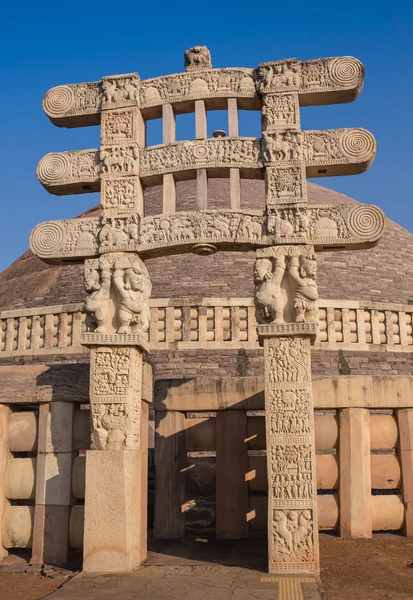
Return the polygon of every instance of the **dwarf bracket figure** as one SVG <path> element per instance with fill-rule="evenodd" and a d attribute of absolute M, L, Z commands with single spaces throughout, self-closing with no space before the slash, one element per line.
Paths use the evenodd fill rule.
<path fill-rule="evenodd" d="M 296 322 L 312 322 L 317 321 L 318 311 L 318 290 L 316 281 L 317 277 L 317 263 L 315 253 L 309 255 L 293 256 L 290 258 L 288 272 L 293 284 L 293 307 Z"/>

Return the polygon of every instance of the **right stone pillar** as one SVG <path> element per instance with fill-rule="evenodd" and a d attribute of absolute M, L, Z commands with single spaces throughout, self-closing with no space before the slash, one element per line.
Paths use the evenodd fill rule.
<path fill-rule="evenodd" d="M 268 564 L 270 573 L 288 574 L 319 573 L 319 561 L 317 506 L 317 494 L 315 464 L 314 418 L 311 379 L 311 340 L 316 334 L 316 323 L 287 323 L 281 324 L 258 325 L 258 334 L 263 341 L 265 368 L 265 407 L 268 483 Z"/>

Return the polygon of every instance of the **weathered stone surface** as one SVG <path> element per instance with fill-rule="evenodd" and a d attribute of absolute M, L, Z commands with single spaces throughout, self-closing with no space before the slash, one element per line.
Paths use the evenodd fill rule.
<path fill-rule="evenodd" d="M 5 494 L 8 499 L 19 500 L 35 498 L 36 472 L 36 458 L 10 458 L 7 463 L 5 478 Z"/>
<path fill-rule="evenodd" d="M 140 452 L 135 450 L 88 450 L 86 457 L 86 485 L 85 508 L 84 549 L 83 569 L 88 572 L 120 572 L 129 571 L 138 566 L 140 559 L 139 543 L 141 511 L 140 496 Z"/>

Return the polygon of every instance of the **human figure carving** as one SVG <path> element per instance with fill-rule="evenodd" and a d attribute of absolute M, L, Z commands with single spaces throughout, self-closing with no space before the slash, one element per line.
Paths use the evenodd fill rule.
<path fill-rule="evenodd" d="M 255 265 L 254 273 L 255 289 L 254 296 L 256 308 L 256 316 L 257 322 L 271 322 L 279 324 L 284 322 L 283 313 L 283 298 L 281 294 L 281 284 L 285 271 L 286 265 L 284 256 L 274 259 L 274 264 L 271 259 L 265 258 L 257 259 Z"/>
<path fill-rule="evenodd" d="M 89 268 L 86 262 L 85 277 L 85 288 L 89 295 L 87 297 L 84 304 L 84 311 L 92 315 L 97 325 L 96 333 L 107 333 L 109 322 L 109 307 L 110 297 L 111 275 L 110 264 L 104 255 L 97 260 L 92 261 L 92 265 Z"/>
<path fill-rule="evenodd" d="M 318 292 L 316 280 L 317 278 L 317 269 L 316 254 L 308 256 L 294 256 L 290 258 L 288 272 L 294 286 L 293 301 L 293 306 L 296 322 L 316 321 L 318 308 Z"/>
<path fill-rule="evenodd" d="M 117 316 L 119 323 L 118 334 L 130 333 L 132 324 L 137 324 L 142 332 L 146 332 L 149 327 L 150 317 L 149 300 L 151 289 L 151 283 L 149 277 L 143 264 L 138 257 L 131 265 L 128 257 L 121 257 L 115 261 L 112 280 L 118 296 Z"/>

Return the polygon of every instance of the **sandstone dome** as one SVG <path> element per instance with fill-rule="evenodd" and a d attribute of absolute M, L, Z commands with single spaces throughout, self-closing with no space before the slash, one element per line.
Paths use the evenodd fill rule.
<path fill-rule="evenodd" d="M 396 223 L 388 221 L 387 230 L 377 246 L 370 249 L 354 251 L 327 252 L 319 254 L 319 290 L 321 298 L 407 303 L 413 298 L 413 286 L 406 274 L 406 265 L 413 264 L 413 235 Z M 189 297 L 195 300 L 204 297 L 252 297 L 254 252 L 219 252 L 213 255 L 203 257 L 191 254 L 150 259 L 146 261 L 153 284 L 152 298 L 172 297 L 177 298 Z M 28 251 L 0 274 L 0 310 L 73 303 L 83 301 L 85 296 L 83 285 L 83 267 L 78 265 L 48 266 Z M 264 208 L 264 182 L 260 180 L 243 180 L 241 190 L 241 206 L 251 208 Z M 313 204 L 342 204 L 356 201 L 346 196 L 310 182 L 308 188 L 309 202 Z M 229 207 L 229 179 L 210 179 L 208 186 L 208 208 Z M 196 209 L 196 181 L 177 182 L 177 211 Z M 150 187 L 145 192 L 145 215 L 160 213 L 162 204 L 162 187 Z M 98 207 L 94 207 L 81 216 L 96 216 L 99 212 Z"/>

